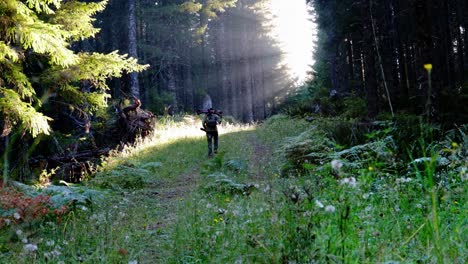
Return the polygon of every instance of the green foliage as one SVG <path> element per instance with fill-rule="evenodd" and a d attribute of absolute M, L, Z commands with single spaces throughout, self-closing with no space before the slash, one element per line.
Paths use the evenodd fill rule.
<path fill-rule="evenodd" d="M 10 89 L 0 88 L 0 112 L 3 113 L 3 116 L 18 122 L 20 126 L 30 133 L 34 137 L 42 133 L 46 134 L 50 134 L 50 128 L 47 122 L 53 120 L 50 118 L 45 116 L 41 113 L 36 110 L 30 103 L 23 102 L 19 96 L 16 92 Z"/>
<path fill-rule="evenodd" d="M 104 189 L 120 190 L 123 189 L 140 189 L 145 185 L 144 178 L 147 178 L 150 173 L 150 171 L 146 169 L 142 169 L 121 165 L 119 165 L 111 171 L 103 172 L 98 173 L 95 177 L 91 182 L 92 184 Z"/>
<path fill-rule="evenodd" d="M 90 53 L 75 53 L 69 47 L 72 41 L 81 40 L 92 36 L 99 31 L 92 26 L 93 20 L 92 16 L 104 9 L 107 1 L 95 3 L 85 3 L 77 1 L 67 1 L 63 3 L 59 1 L 29 0 L 25 3 L 15 0 L 9 0 L 0 2 L 0 10 L 2 14 L 3 26 L 0 32 L 0 111 L 3 117 L 11 120 L 16 129 L 23 129 L 27 131 L 34 137 L 42 133 L 46 134 L 50 133 L 49 121 L 47 108 L 40 109 L 42 101 L 47 101 L 51 95 L 62 96 L 71 105 L 76 108 L 85 107 L 81 110 L 91 114 L 106 106 L 108 95 L 104 93 L 108 88 L 106 80 L 113 77 L 120 77 L 123 72 L 141 71 L 148 67 L 137 64 L 137 60 L 124 55 L 120 55 L 114 52 L 108 54 Z M 41 71 L 33 73 L 27 69 L 23 69 L 23 65 L 30 60 L 32 64 L 37 63 L 37 67 Z M 89 93 L 77 87 L 84 82 L 88 82 L 95 90 Z"/>
<path fill-rule="evenodd" d="M 229 195 L 233 195 L 237 194 L 244 195 L 249 195 L 256 188 L 254 184 L 245 184 L 236 182 L 235 180 L 220 172 L 217 173 L 209 174 L 206 179 L 208 183 L 204 187 L 205 191 L 210 192 Z"/>
<path fill-rule="evenodd" d="M 399 261 L 404 263 L 435 262 L 465 263 L 466 257 L 466 183 L 467 127 L 462 126 L 446 132 L 438 140 L 414 141 L 426 155 L 418 155 L 423 165 L 415 167 L 411 162 L 417 158 L 403 160 L 393 137 L 399 129 L 393 122 L 380 123 L 372 133 L 367 133 L 367 141 L 347 147 L 320 141 L 329 137 L 322 129 L 334 124 L 329 120 L 315 120 L 313 124 L 285 116 L 276 116 L 255 129 L 220 135 L 220 144 L 225 152 L 216 159 L 206 160 L 206 143 L 203 137 L 192 140 L 185 138 L 163 141 L 163 126 L 158 130 L 157 145 L 150 148 L 138 147 L 139 152 L 127 153 L 124 157 L 107 160 L 108 171 L 100 176 L 110 175 L 138 175 L 144 178 L 145 185 L 132 189 L 116 188 L 117 192 L 91 207 L 93 211 L 88 214 L 81 211 L 63 218 L 63 224 L 45 224 L 33 234 L 28 236 L 29 241 L 38 245 L 37 253 L 24 254 L 22 238 L 10 232 L 10 237 L 17 236 L 0 250 L 7 253 L 0 254 L 0 261 L 6 263 L 46 261 L 42 256 L 52 250 L 41 241 L 63 241 L 61 255 L 52 258 L 57 261 L 127 263 L 131 261 L 171 263 L 181 262 L 218 263 L 325 263 L 329 262 L 366 263 Z M 329 150 L 317 151 L 328 156 L 320 162 L 304 164 L 287 179 L 276 174 L 287 160 L 283 152 L 288 147 L 294 145 L 304 149 L 303 141 L 314 141 L 316 136 L 318 144 L 328 144 Z M 178 123 L 166 122 L 173 127 L 165 129 L 172 135 Z M 427 130 L 417 127 L 421 137 L 429 138 Z M 237 173 L 237 169 L 244 161 L 249 164 Z M 108 184 L 120 180 L 108 178 Z M 0 234 L 0 241 L 5 241 L 6 235 Z M 197 123 L 190 131 L 198 130 Z M 438 159 L 445 161 L 439 164 L 434 162 Z M 157 251 L 152 250 L 153 246 L 159 246 Z M 91 249 L 91 254 L 81 254 Z"/>

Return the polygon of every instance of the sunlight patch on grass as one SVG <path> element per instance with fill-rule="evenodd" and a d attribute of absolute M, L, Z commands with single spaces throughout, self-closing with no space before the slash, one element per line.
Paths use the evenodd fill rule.
<path fill-rule="evenodd" d="M 199 117 L 189 116 L 184 116 L 181 121 L 175 121 L 171 119 L 165 119 L 156 124 L 155 131 L 152 137 L 145 139 L 141 139 L 137 141 L 137 144 L 130 146 L 126 146 L 118 156 L 124 158 L 130 157 L 154 147 L 163 147 L 181 140 L 192 139 L 199 139 L 201 140 L 205 138 L 205 132 L 199 129 L 202 127 L 202 122 Z M 225 123 L 223 123 L 217 127 L 220 135 L 243 131 L 251 131 L 256 129 L 257 125 Z"/>

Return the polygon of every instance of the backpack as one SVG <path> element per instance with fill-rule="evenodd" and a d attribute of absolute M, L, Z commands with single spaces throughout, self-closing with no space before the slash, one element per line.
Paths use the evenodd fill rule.
<path fill-rule="evenodd" d="M 216 128 L 217 124 L 217 121 L 215 115 L 208 115 L 207 118 L 206 122 L 206 126 L 209 128 Z"/>

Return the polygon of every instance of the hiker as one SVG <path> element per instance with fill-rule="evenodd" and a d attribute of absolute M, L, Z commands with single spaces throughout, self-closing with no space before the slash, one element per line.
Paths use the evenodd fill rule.
<path fill-rule="evenodd" d="M 221 123 L 221 117 L 217 114 L 213 108 L 209 108 L 205 117 L 202 124 L 203 125 L 203 129 L 206 133 L 208 144 L 208 155 L 210 158 L 213 154 L 213 149 L 212 144 L 214 140 L 214 152 L 216 155 L 218 148 L 218 134 L 217 125 Z"/>

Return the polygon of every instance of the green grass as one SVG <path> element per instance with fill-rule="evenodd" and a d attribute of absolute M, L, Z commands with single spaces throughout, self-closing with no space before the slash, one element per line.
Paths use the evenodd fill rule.
<path fill-rule="evenodd" d="M 23 226 L 23 236 L 40 247 L 35 252 L 25 253 L 21 239 L 12 234 L 16 227 L 9 230 L 8 250 L 0 255 L 0 263 L 79 263 L 128 263 L 133 261 L 147 263 L 466 263 L 468 255 L 466 249 L 467 233 L 466 168 L 465 145 L 440 147 L 441 151 L 451 150 L 451 163 L 442 170 L 431 169 L 431 164 L 413 165 L 405 175 L 392 162 L 403 163 L 392 155 L 380 155 L 391 150 L 383 148 L 373 153 L 367 152 L 349 156 L 354 160 L 343 160 L 345 166 L 334 172 L 330 162 L 332 158 L 341 158 L 332 153 L 327 154 L 322 162 L 302 164 L 295 174 L 283 178 L 284 165 L 287 161 L 283 145 L 317 124 L 278 116 L 259 126 L 243 127 L 225 126 L 220 137 L 220 154 L 212 159 L 207 159 L 206 140 L 195 122 L 172 123 L 166 127 L 160 127 L 154 140 L 126 150 L 122 155 L 108 160 L 100 173 L 88 183 L 89 187 L 106 187 L 112 189 L 112 195 L 84 211 L 77 210 L 58 224 L 44 222 L 37 228 L 29 229 Z M 50 255 L 60 253 L 47 261 L 43 254 Z M 441 152 L 434 148 L 433 157 Z M 351 177 L 356 180 L 356 186 L 350 181 Z"/>

